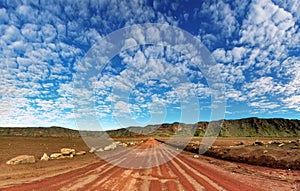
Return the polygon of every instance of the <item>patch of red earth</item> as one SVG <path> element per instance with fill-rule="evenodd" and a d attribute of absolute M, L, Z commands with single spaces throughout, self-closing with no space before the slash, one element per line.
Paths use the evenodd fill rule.
<path fill-rule="evenodd" d="M 110 164 L 102 160 L 81 168 L 55 176 L 36 181 L 1 189 L 3 190 L 14 190 L 18 191 L 27 190 L 56 190 L 60 189 L 69 190 L 140 190 L 175 190 L 186 190 L 190 191 L 195 190 L 219 190 L 223 189 L 236 191 L 241 190 L 245 191 L 249 190 L 270 190 L 270 187 L 266 187 L 252 183 L 257 182 L 268 182 L 274 185 L 284 183 L 279 180 L 270 180 L 266 177 L 256 177 L 249 174 L 233 174 L 232 172 L 208 162 L 206 157 L 201 157 L 197 159 L 192 158 L 190 154 L 177 154 L 174 150 L 158 142 L 154 139 L 150 139 L 135 148 L 137 149 L 147 149 L 151 148 L 151 152 L 143 157 L 145 162 L 149 159 L 153 160 L 157 163 L 165 157 L 172 157 L 173 159 L 163 164 L 151 168 L 137 169 L 128 169 Z M 123 153 L 123 156 L 111 158 L 117 162 L 121 163 L 125 160 L 134 160 L 130 153 Z M 271 190 L 283 190 L 292 189 L 292 185 L 296 189 L 298 188 L 294 185 L 283 184 L 285 185 Z M 256 169 L 259 171 L 264 171 L 264 169 Z M 214 161 L 218 159 L 209 159 Z"/>

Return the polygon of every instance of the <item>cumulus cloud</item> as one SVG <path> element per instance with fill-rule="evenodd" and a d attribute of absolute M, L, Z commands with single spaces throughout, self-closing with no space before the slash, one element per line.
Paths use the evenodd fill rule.
<path fill-rule="evenodd" d="M 73 90 L 72 83 L 75 74 L 86 69 L 80 62 L 93 44 L 101 42 L 101 38 L 113 31 L 130 25 L 153 22 L 169 24 L 187 29 L 199 39 L 212 51 L 212 55 L 218 64 L 209 70 L 222 71 L 220 76 L 226 83 L 227 98 L 230 103 L 238 104 L 247 101 L 249 108 L 255 108 L 255 112 L 268 109 L 273 110 L 281 108 L 290 111 L 299 111 L 299 59 L 300 38 L 299 23 L 299 1 L 266 0 L 247 2 L 233 1 L 229 2 L 219 1 L 215 2 L 207 1 L 195 4 L 191 10 L 184 3 L 154 1 L 151 3 L 139 0 L 126 2 L 121 0 L 89 1 L 6 1 L 0 2 L 0 88 L 1 125 L 9 124 L 20 125 L 20 121 L 30 119 L 33 124 L 40 125 L 58 122 L 74 127 L 74 96 L 85 95 L 88 99 L 93 97 L 87 89 L 77 92 Z M 193 67 L 193 62 L 202 63 L 194 57 L 193 47 L 183 46 L 165 47 L 154 46 L 134 47 L 149 40 L 155 42 L 161 38 L 171 38 L 176 35 L 176 43 L 183 41 L 182 34 L 167 35 L 166 27 L 145 31 L 138 29 L 131 31 L 133 38 L 126 40 L 124 48 L 132 47 L 119 54 L 120 63 L 106 66 L 106 73 L 95 76 L 94 83 L 95 90 L 103 99 L 97 99 L 96 108 L 100 116 L 106 116 L 113 111 L 108 103 L 118 103 L 124 100 L 110 92 L 114 87 L 116 91 L 131 92 L 136 103 L 128 104 L 139 114 L 154 106 L 151 102 L 165 104 L 175 104 L 174 107 L 179 107 L 180 97 L 196 94 L 199 99 L 209 99 L 212 93 L 205 81 L 203 72 Z M 150 89 L 138 87 L 138 91 L 132 91 L 136 84 L 143 84 Z M 81 110 L 78 114 L 82 117 L 90 111 Z M 102 80 L 98 83 L 96 77 Z M 190 82 L 185 84 L 183 79 Z M 192 28 L 189 22 L 193 22 Z M 88 104 L 83 100 L 82 104 Z M 106 49 L 110 46 L 105 44 Z"/>
<path fill-rule="evenodd" d="M 292 96 L 282 99 L 283 103 L 289 108 L 294 109 L 298 112 L 300 111 L 300 96 L 298 95 L 292 95 Z"/>
<path fill-rule="evenodd" d="M 297 19 L 298 13 L 295 12 L 299 7 L 298 3 L 283 1 L 273 1 L 266 0 L 262 1 L 254 1 L 249 4 L 247 10 L 245 5 L 238 6 L 234 6 L 233 10 L 241 9 L 235 15 L 240 25 L 237 29 L 238 33 L 230 43 L 230 47 L 218 48 L 213 51 L 212 55 L 219 64 L 217 66 L 219 67 L 226 84 L 227 97 L 237 103 L 247 100 L 250 112 L 254 108 L 256 114 L 263 113 L 267 109 L 273 112 L 284 110 L 284 107 L 291 109 L 296 109 L 287 103 L 288 101 L 282 102 L 289 99 L 292 103 L 294 96 L 299 94 L 298 90 L 299 86 L 298 79 L 299 57 L 294 55 L 299 51 L 299 19 Z M 233 1 L 233 5 L 237 4 Z"/>

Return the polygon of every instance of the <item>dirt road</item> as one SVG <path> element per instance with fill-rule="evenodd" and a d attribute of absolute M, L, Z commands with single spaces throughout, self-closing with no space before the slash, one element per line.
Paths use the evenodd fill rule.
<path fill-rule="evenodd" d="M 246 184 L 240 181 L 238 176 L 234 176 L 223 170 L 214 168 L 210 165 L 198 159 L 195 159 L 188 155 L 180 154 L 173 158 L 177 153 L 170 148 L 160 143 L 153 139 L 148 140 L 134 149 L 140 149 L 140 151 L 147 150 L 147 153 L 141 152 L 138 157 L 135 152 L 122 152 L 117 155 L 110 156 L 109 160 L 112 161 L 113 165 L 104 160 L 89 165 L 69 172 L 45 179 L 3 189 L 4 190 L 14 190 L 18 191 L 27 190 L 111 190 L 129 190 L 127 191 L 139 190 L 144 191 L 149 190 L 153 190 L 157 191 L 162 190 L 186 190 L 190 191 L 197 190 L 225 190 L 236 191 L 241 190 L 245 191 L 250 190 L 260 190 L 260 188 L 254 187 L 250 184 Z M 134 169 L 119 167 L 132 164 L 143 166 L 146 163 L 160 164 L 165 158 L 173 159 L 161 165 L 155 166 L 151 168 Z M 119 164 L 119 166 L 113 164 Z"/>

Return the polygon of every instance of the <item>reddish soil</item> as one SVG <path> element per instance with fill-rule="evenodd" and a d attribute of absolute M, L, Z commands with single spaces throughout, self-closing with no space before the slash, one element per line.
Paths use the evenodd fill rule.
<path fill-rule="evenodd" d="M 223 138 L 218 140 L 206 151 L 205 155 L 226 160 L 245 163 L 250 164 L 270 167 L 274 168 L 289 169 L 300 170 L 300 140 L 296 138 L 287 138 L 283 139 L 269 138 L 263 138 L 259 139 L 255 138 L 244 138 L 243 140 L 235 138 Z M 201 140 L 194 139 L 186 146 L 185 150 L 196 153 L 198 153 Z"/>
<path fill-rule="evenodd" d="M 245 191 L 250 190 L 300 190 L 300 172 L 295 170 L 286 170 L 274 169 L 224 161 L 204 156 L 199 156 L 199 158 L 193 158 L 193 153 L 183 152 L 177 155 L 176 149 L 160 143 L 153 139 L 149 140 L 137 146 L 133 147 L 132 151 L 140 151 L 138 155 L 134 152 L 121 151 L 116 154 L 109 155 L 106 159 L 111 161 L 115 164 L 111 164 L 97 157 L 93 154 L 87 153 L 87 155 L 75 157 L 71 159 L 67 159 L 47 161 L 39 161 L 34 164 L 10 166 L 4 162 L 8 157 L 4 158 L 6 150 L 2 150 L 0 172 L 0 186 L 1 190 L 15 190 L 19 191 L 26 190 L 90 190 L 153 190 L 157 191 L 162 190 L 224 190 L 237 191 L 241 190 Z M 57 139 L 55 143 L 52 138 L 46 138 L 42 139 L 32 138 L 28 138 L 28 140 L 11 138 L 1 139 L 2 143 L 6 143 L 10 140 L 14 140 L 15 147 L 10 147 L 12 153 L 19 154 L 31 154 L 41 156 L 44 151 L 38 142 L 39 141 L 43 142 L 42 146 L 48 147 L 50 152 L 57 152 L 59 148 L 69 146 L 74 148 L 71 143 L 76 144 L 76 150 L 89 150 L 80 139 L 66 139 L 62 141 Z M 152 163 L 154 167 L 137 169 L 135 168 L 123 168 L 119 166 L 131 165 L 144 167 L 148 163 Z M 166 158 L 171 160 L 160 165 Z M 23 152 L 20 152 L 20 148 L 24 148 Z"/>

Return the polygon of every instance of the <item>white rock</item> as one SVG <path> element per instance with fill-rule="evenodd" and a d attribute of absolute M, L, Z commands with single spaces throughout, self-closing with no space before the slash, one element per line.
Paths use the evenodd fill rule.
<path fill-rule="evenodd" d="M 113 143 L 109 145 L 104 147 L 103 149 L 104 151 L 113 150 L 117 147 L 117 145 L 114 141 Z"/>
<path fill-rule="evenodd" d="M 63 148 L 60 150 L 63 155 L 68 155 L 73 154 L 74 156 L 75 152 L 75 149 L 67 148 Z"/>
<path fill-rule="evenodd" d="M 199 158 L 199 155 L 194 155 L 193 158 Z"/>
<path fill-rule="evenodd" d="M 12 165 L 21 164 L 31 163 L 35 163 L 35 157 L 31 155 L 19 155 L 21 156 L 16 156 L 18 157 L 13 158 L 6 162 L 6 164 Z"/>
<path fill-rule="evenodd" d="M 51 158 L 45 153 L 44 153 L 40 160 L 47 161 Z"/>
<path fill-rule="evenodd" d="M 76 152 L 75 155 L 78 156 L 85 155 L 87 153 L 84 151 L 78 151 L 80 152 Z"/>
<path fill-rule="evenodd" d="M 96 150 L 96 148 L 92 147 L 91 148 L 89 152 L 92 153 L 94 153 Z"/>
<path fill-rule="evenodd" d="M 111 147 L 110 146 L 106 146 L 102 149 L 105 151 L 111 150 Z"/>
<path fill-rule="evenodd" d="M 113 149 L 114 148 L 110 145 L 106 146 L 102 149 L 105 151 L 108 151 Z"/>
<path fill-rule="evenodd" d="M 50 158 L 53 159 L 57 159 L 62 157 L 62 153 L 54 153 L 50 155 Z"/>

